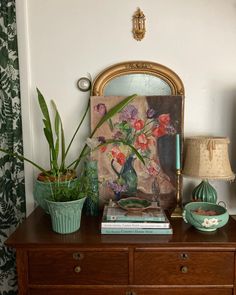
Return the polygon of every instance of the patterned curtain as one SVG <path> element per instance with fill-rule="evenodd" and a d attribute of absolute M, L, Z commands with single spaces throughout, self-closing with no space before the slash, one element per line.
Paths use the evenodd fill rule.
<path fill-rule="evenodd" d="M 7 149 L 13 152 L 23 153 L 21 116 L 20 93 L 19 74 L 17 50 L 16 22 L 15 9 L 15 0 L 0 0 L 0 144 L 1 148 Z M 25 216 L 25 203 L 24 174 L 23 163 L 5 154 L 0 154 L 0 295 L 10 295 L 17 294 L 17 282 L 15 264 L 15 255 L 13 250 L 4 246 L 4 242 L 7 238 L 15 229 Z"/>

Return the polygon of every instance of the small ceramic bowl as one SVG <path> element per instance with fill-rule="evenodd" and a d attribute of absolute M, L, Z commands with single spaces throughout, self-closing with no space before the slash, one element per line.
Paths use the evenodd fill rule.
<path fill-rule="evenodd" d="M 129 198 L 124 198 L 119 200 L 117 203 L 122 209 L 129 211 L 142 211 L 149 208 L 151 206 L 151 202 L 145 199 L 134 197 L 127 197 Z"/>
<path fill-rule="evenodd" d="M 222 227 L 228 222 L 229 216 L 229 215 L 226 208 L 220 205 L 215 204 L 206 202 L 191 202 L 184 206 L 183 216 L 184 220 L 186 223 L 190 223 L 192 225 L 197 229 L 201 231 L 214 231 L 218 228 Z"/>

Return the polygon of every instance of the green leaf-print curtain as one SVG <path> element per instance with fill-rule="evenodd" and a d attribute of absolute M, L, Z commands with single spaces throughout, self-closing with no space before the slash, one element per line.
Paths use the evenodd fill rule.
<path fill-rule="evenodd" d="M 19 74 L 17 50 L 16 20 L 15 11 L 15 0 L 0 0 L 0 144 L 1 148 L 7 149 L 19 153 L 23 152 L 22 137 L 21 114 Z M 17 280 L 15 266 L 15 255 L 13 250 L 4 246 L 4 242 L 7 238 L 15 229 L 25 216 L 25 199 L 23 163 L 5 154 L 0 154 L 0 295 L 10 295 L 17 294 Z"/>

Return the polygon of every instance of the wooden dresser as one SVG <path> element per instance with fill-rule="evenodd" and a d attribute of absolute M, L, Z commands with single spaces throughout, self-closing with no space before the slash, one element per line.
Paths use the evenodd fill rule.
<path fill-rule="evenodd" d="M 236 295 L 235 279 L 236 275 L 235 266 L 236 238 L 236 221 L 231 218 L 226 226 L 214 233 L 203 233 L 196 230 L 179 219 L 171 220 L 173 227 L 174 234 L 166 236 L 152 235 L 100 235 L 99 219 L 83 217 L 80 231 L 73 234 L 65 235 L 57 234 L 51 231 L 50 217 L 37 208 L 7 241 L 7 245 L 16 248 L 19 289 L 19 295 L 65 295 L 109 295 L 168 295 L 185 294 L 196 295 L 202 294 L 211 295 Z"/>

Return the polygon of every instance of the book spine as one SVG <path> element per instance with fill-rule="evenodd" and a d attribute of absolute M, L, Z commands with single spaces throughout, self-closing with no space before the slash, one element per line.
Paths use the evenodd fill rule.
<path fill-rule="evenodd" d="M 101 224 L 102 228 L 123 228 L 128 229 L 139 228 L 143 229 L 142 228 L 161 228 L 159 229 L 166 228 L 170 228 L 170 224 L 169 222 L 159 223 L 154 223 L 136 222 L 102 222 Z"/>
<path fill-rule="evenodd" d="M 142 229 L 136 228 L 131 229 L 123 228 L 101 228 L 101 233 L 104 234 L 151 234 L 168 235 L 173 234 L 173 232 L 172 228 L 166 229 Z"/>
<path fill-rule="evenodd" d="M 140 222 L 147 221 L 158 222 L 162 222 L 166 220 L 166 218 L 164 216 L 160 217 L 139 217 L 123 216 L 115 216 L 111 215 L 109 216 L 110 215 L 106 216 L 106 219 L 109 221 L 140 221 Z"/>

